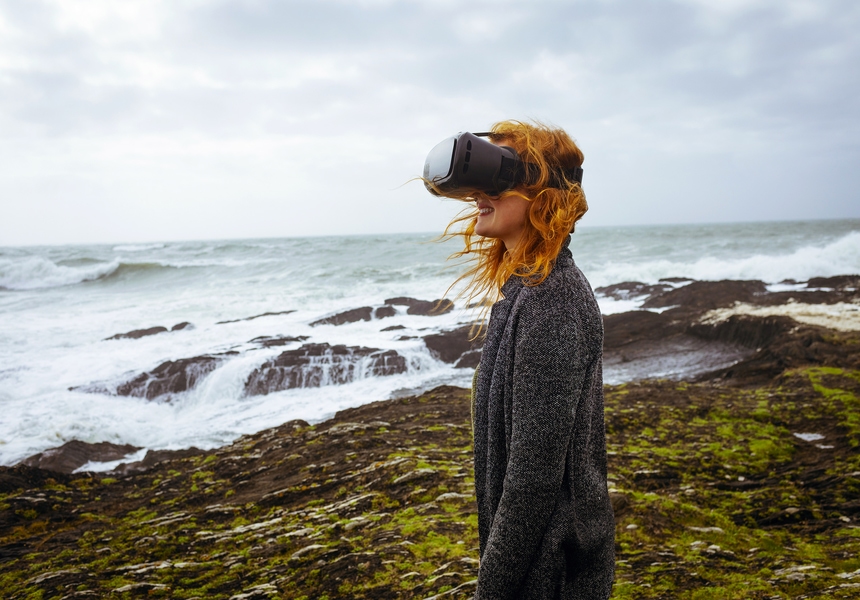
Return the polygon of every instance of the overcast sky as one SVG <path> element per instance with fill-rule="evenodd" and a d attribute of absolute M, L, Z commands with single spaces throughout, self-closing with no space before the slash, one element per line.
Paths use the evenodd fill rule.
<path fill-rule="evenodd" d="M 518 1 L 372 0 L 0 0 L 0 245 L 142 241 L 439 231 L 459 209 L 458 203 L 432 198 L 418 181 L 426 154 L 437 142 L 457 132 L 483 130 L 501 118 L 539 119 L 565 128 L 585 152 L 584 185 L 590 208 L 583 225 L 613 225 L 860 217 L 860 3 L 855 0 L 522 0 Z"/>

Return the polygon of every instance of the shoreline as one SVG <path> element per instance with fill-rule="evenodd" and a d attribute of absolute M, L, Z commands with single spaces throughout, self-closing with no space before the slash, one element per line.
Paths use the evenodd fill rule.
<path fill-rule="evenodd" d="M 860 275 L 845 275 L 769 286 L 760 281 L 696 281 L 674 278 L 653 285 L 630 281 L 596 289 L 596 293 L 615 300 L 636 301 L 640 309 L 604 315 L 604 381 L 610 385 L 659 379 L 700 381 L 741 375 L 759 384 L 778 374 L 788 363 L 778 361 L 760 373 L 762 358 L 771 344 L 797 345 L 796 329 L 823 327 L 846 333 L 860 330 Z M 350 347 L 340 350 L 327 344 L 306 344 L 303 337 L 276 335 L 251 340 L 265 348 L 301 345 L 298 349 L 284 351 L 255 371 L 254 388 L 263 394 L 316 377 L 319 361 L 332 361 L 330 369 L 355 369 L 352 365 L 369 360 L 378 377 L 404 370 L 407 362 L 395 351 L 382 352 L 372 348 Z M 147 460 L 142 447 L 107 442 L 89 443 L 73 440 L 28 457 L 19 463 L 69 473 L 84 467 L 107 473 L 118 467 L 127 472 L 170 456 L 197 450 L 192 447 L 181 450 L 149 450 Z M 222 360 L 216 354 L 166 362 L 152 372 L 141 373 L 113 391 L 98 383 L 82 387 L 82 391 L 151 397 L 157 401 L 192 386 Z M 472 341 L 468 324 L 440 329 L 434 328 L 419 338 L 436 359 L 465 371 L 475 367 L 480 357 L 480 343 Z M 380 305 L 349 309 L 317 321 L 335 328 L 357 322 L 393 313 L 398 304 L 433 323 L 434 311 L 444 314 L 454 310 L 454 305 L 408 298 L 393 298 Z M 166 327 L 122 333 L 114 336 L 135 339 L 164 334 Z M 190 326 L 187 322 L 172 326 L 174 331 Z M 796 348 L 793 354 L 803 355 L 806 350 Z M 269 314 L 252 316 L 244 320 L 258 319 Z M 819 362 L 830 359 L 812 357 Z"/>

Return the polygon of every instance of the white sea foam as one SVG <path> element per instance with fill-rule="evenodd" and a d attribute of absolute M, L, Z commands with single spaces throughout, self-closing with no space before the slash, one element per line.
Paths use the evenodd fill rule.
<path fill-rule="evenodd" d="M 105 472 L 110 471 L 125 463 L 127 464 L 140 461 L 144 459 L 148 451 L 145 447 L 142 449 L 131 453 L 120 459 L 102 462 L 96 461 L 90 461 L 80 467 L 74 471 L 75 473 L 86 472 Z"/>
<path fill-rule="evenodd" d="M 164 248 L 166 244 L 158 243 L 152 244 L 132 244 L 118 245 L 113 247 L 113 250 L 119 252 L 140 252 Z"/>
<path fill-rule="evenodd" d="M 600 310 L 603 315 L 607 315 L 620 313 L 638 309 L 641 305 L 643 300 L 639 297 L 619 300 L 611 297 L 597 295 L 597 299 Z"/>

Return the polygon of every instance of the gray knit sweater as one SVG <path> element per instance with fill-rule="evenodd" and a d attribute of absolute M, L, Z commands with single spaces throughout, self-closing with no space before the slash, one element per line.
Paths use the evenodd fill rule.
<path fill-rule="evenodd" d="M 610 595 L 614 574 L 614 519 L 607 489 L 602 376 L 602 319 L 592 291 L 565 245 L 547 279 L 537 286 L 524 286 L 521 277 L 512 276 L 502 288 L 503 299 L 493 305 L 475 387 L 474 402 L 475 469 L 481 559 L 476 599 L 607 599 Z"/>

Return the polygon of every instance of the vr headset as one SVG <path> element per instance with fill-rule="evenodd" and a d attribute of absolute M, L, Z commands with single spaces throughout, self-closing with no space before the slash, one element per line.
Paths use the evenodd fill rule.
<path fill-rule="evenodd" d="M 515 150 L 509 147 L 496 145 L 482 138 L 490 135 L 489 132 L 476 133 L 462 132 L 439 143 L 430 151 L 425 162 L 423 176 L 426 189 L 436 196 L 457 192 L 480 191 L 494 197 L 513 187 L 536 179 L 540 174 L 537 166 L 520 160 Z M 583 172 L 581 166 L 572 169 L 560 168 L 554 170 L 548 185 L 560 189 L 566 188 L 565 180 L 581 183 Z"/>

